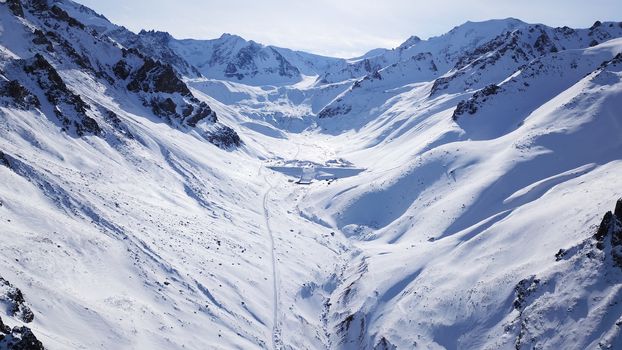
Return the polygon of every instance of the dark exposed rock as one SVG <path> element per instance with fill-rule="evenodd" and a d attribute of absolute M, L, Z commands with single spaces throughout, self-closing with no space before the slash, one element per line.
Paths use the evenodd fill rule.
<path fill-rule="evenodd" d="M 396 346 L 391 343 L 383 336 L 378 343 L 374 346 L 373 350 L 396 350 L 397 348 L 397 346 Z"/>
<path fill-rule="evenodd" d="M 30 308 L 26 304 L 22 291 L 18 288 L 14 286 L 6 280 L 0 276 L 0 301 L 8 305 L 8 310 L 11 316 L 15 316 L 20 318 L 23 322 L 28 323 L 33 321 L 34 315 Z"/>
<path fill-rule="evenodd" d="M 40 108 L 40 102 L 36 96 L 34 95 L 16 80 L 13 80 L 5 82 L 0 82 L 0 96 L 4 96 L 9 98 L 9 100 L 4 102 L 7 104 L 4 106 L 16 107 L 21 109 L 26 110 L 33 108 Z"/>
<path fill-rule="evenodd" d="M 616 206 L 614 211 L 614 215 L 617 219 L 618 221 L 622 222 L 622 198 L 621 198 L 616 202 Z"/>
<path fill-rule="evenodd" d="M 596 46 L 600 43 L 596 40 L 594 39 L 590 42 L 589 46 L 592 47 Z"/>
<path fill-rule="evenodd" d="M 121 60 L 115 64 L 112 69 L 113 69 L 114 74 L 119 78 L 124 80 L 128 78 L 131 72 L 130 68 L 125 60 Z"/>
<path fill-rule="evenodd" d="M 191 92 L 186 85 L 177 75 L 171 66 L 149 58 L 146 58 L 144 64 L 139 70 L 132 74 L 132 80 L 127 86 L 128 90 L 135 92 L 142 91 L 147 92 L 179 93 L 184 96 L 191 96 Z"/>
<path fill-rule="evenodd" d="M 488 96 L 496 94 L 499 91 L 500 87 L 494 84 L 492 84 L 487 86 L 480 91 L 483 96 Z"/>
<path fill-rule="evenodd" d="M 33 11 L 34 10 L 36 12 L 41 12 L 49 10 L 48 0 L 30 0 L 30 5 Z"/>
<path fill-rule="evenodd" d="M 352 108 L 351 106 L 347 105 L 339 105 L 335 107 L 333 107 L 327 106 L 318 113 L 318 117 L 321 118 L 326 118 L 333 117 L 337 115 L 344 115 L 350 112 Z"/>
<path fill-rule="evenodd" d="M 239 80 L 243 79 L 244 75 L 242 74 L 238 74 L 237 72 L 237 68 L 234 63 L 229 62 L 226 67 L 225 72 L 225 76 L 230 77 L 235 77 Z"/>
<path fill-rule="evenodd" d="M 486 60 L 487 63 L 493 63 L 490 61 L 497 60 L 506 53 L 511 52 L 515 56 L 515 60 L 522 59 L 526 60 L 528 57 L 521 47 L 520 43 L 522 32 L 518 30 L 510 33 L 509 31 L 499 35 L 490 41 L 479 46 L 459 58 L 455 66 L 457 70 L 461 69 L 478 60 Z M 494 53 L 494 55 L 485 56 L 490 53 Z"/>
<path fill-rule="evenodd" d="M 20 327 L 13 327 L 13 335 L 18 335 L 19 340 L 9 347 L 10 350 L 44 350 L 43 344 L 36 337 L 30 328 L 24 326 Z"/>
<path fill-rule="evenodd" d="M 22 5 L 20 0 L 7 0 L 6 3 L 9 8 L 14 15 L 20 17 L 24 18 L 24 13 Z"/>
<path fill-rule="evenodd" d="M 179 118 L 176 112 L 177 106 L 173 100 L 169 97 L 165 98 L 155 97 L 150 100 L 149 105 L 151 106 L 152 112 L 156 115 L 161 117 L 172 118 Z"/>
<path fill-rule="evenodd" d="M 192 113 L 194 110 L 194 106 L 189 104 L 182 108 L 182 113 L 183 117 L 189 117 Z"/>
<path fill-rule="evenodd" d="M 459 102 L 456 108 L 453 113 L 452 118 L 455 121 L 457 121 L 459 117 L 465 113 L 473 114 L 477 112 L 477 107 L 475 103 L 472 102 L 474 101 L 470 99 L 468 100 L 464 100 Z"/>
<path fill-rule="evenodd" d="M 207 120 L 214 124 L 217 120 L 216 115 L 205 102 L 201 102 L 194 97 L 186 85 L 178 76 L 171 66 L 145 57 L 143 66 L 135 72 L 131 72 L 129 67 L 122 59 L 112 69 L 119 78 L 128 77 L 132 78 L 127 86 L 128 90 L 137 93 L 151 94 L 141 97 L 145 105 L 150 107 L 153 113 L 169 122 L 185 123 L 187 126 L 194 127 L 202 120 Z M 240 145 L 240 140 L 236 141 L 228 131 L 223 133 L 219 132 L 209 136 L 210 142 L 223 145 L 227 148 L 233 145 Z M 183 99 L 175 98 L 174 94 L 182 95 Z M 235 131 L 231 130 L 236 137 Z"/>
<path fill-rule="evenodd" d="M 1 317 L 0 318 L 0 333 L 7 334 L 11 332 L 11 328 L 7 325 L 5 325 Z"/>
<path fill-rule="evenodd" d="M 15 327 L 12 329 L 3 323 L 2 319 L 0 317 L 0 349 L 15 350 L 44 350 L 43 344 L 39 341 L 33 333 L 30 328 L 24 326 L 20 327 Z"/>
<path fill-rule="evenodd" d="M 269 47 L 262 51 L 264 48 L 260 45 L 251 41 L 248 45 L 241 48 L 233 58 L 226 62 L 225 77 L 230 78 L 235 78 L 239 80 L 249 77 L 254 77 L 259 74 L 275 74 L 284 77 L 292 78 L 299 75 L 300 71 L 276 50 L 273 48 Z M 278 66 L 271 66 L 266 68 L 260 69 L 255 62 L 256 59 L 265 59 L 268 55 L 272 55 L 278 63 Z M 223 61 L 223 57 L 217 54 L 212 57 L 210 64 L 214 64 Z"/>
<path fill-rule="evenodd" d="M 104 116 L 105 121 L 109 124 L 116 130 L 125 136 L 129 139 L 134 139 L 135 137 L 130 131 L 124 122 L 120 119 L 118 115 L 112 111 L 104 107 L 101 107 L 102 113 Z"/>
<path fill-rule="evenodd" d="M 86 29 L 85 28 L 84 24 L 83 24 L 74 18 L 70 16 L 67 12 L 58 7 L 58 6 L 55 5 L 51 7 L 50 12 L 54 18 L 65 22 L 69 24 L 70 26 L 75 27 L 82 29 Z"/>
<path fill-rule="evenodd" d="M 365 59 L 364 62 L 364 67 L 365 71 L 370 72 L 372 71 L 372 67 L 370 62 L 369 59 Z"/>
<path fill-rule="evenodd" d="M 537 39 L 534 44 L 534 48 L 542 55 L 551 52 L 557 52 L 558 50 L 555 45 L 550 38 L 544 31 Z"/>
<path fill-rule="evenodd" d="M 150 57 L 170 65 L 182 75 L 193 76 L 201 76 L 200 72 L 195 67 L 191 65 L 173 50 L 171 49 L 169 44 L 172 38 L 169 33 L 158 31 L 149 31 L 141 30 L 138 35 L 134 35 L 123 28 L 108 33 L 110 36 L 135 53 L 139 53 L 138 57 Z"/>
<path fill-rule="evenodd" d="M 597 20 L 597 21 L 588 29 L 593 30 L 601 26 L 602 24 L 602 22 Z"/>
<path fill-rule="evenodd" d="M 191 117 L 186 120 L 186 124 L 189 126 L 194 127 L 196 126 L 198 122 L 204 119 L 209 118 L 208 120 L 213 123 L 217 121 L 216 114 L 211 109 L 205 102 L 201 102 L 198 107 L 196 113 Z M 183 112 L 183 115 L 187 117 L 186 113 L 192 113 L 192 110 L 194 110 L 191 105 L 187 105 Z"/>
<path fill-rule="evenodd" d="M 436 81 L 430 95 L 432 96 L 439 91 L 452 87 L 458 90 L 472 89 L 483 78 L 479 77 L 482 73 L 472 71 L 476 69 L 483 70 L 488 68 L 492 65 L 498 65 L 503 58 L 503 65 L 500 69 L 520 69 L 520 66 L 526 64 L 539 57 L 566 49 L 563 45 L 566 39 L 581 40 L 581 36 L 579 32 L 567 27 L 556 28 L 552 30 L 540 25 L 530 25 L 523 29 L 508 31 L 464 54 L 458 58 L 454 67 L 453 73 Z M 594 45 L 609 38 L 610 34 L 600 29 L 593 30 L 595 40 L 590 45 Z M 451 86 L 453 80 L 457 84 L 464 84 L 464 86 Z M 465 81 L 455 79 L 467 75 Z"/>
<path fill-rule="evenodd" d="M 66 94 L 69 92 L 61 77 L 49 62 L 40 54 L 36 54 L 33 59 L 29 60 L 24 66 L 24 71 L 29 74 L 35 76 L 40 86 L 45 90 L 47 98 L 53 103 L 57 103 L 62 95 Z"/>
<path fill-rule="evenodd" d="M 240 146 L 242 143 L 240 138 L 238 134 L 234 130 L 229 127 L 225 126 L 219 126 L 216 130 L 209 133 L 206 139 L 211 143 L 223 149 L 227 149 Z"/>
<path fill-rule="evenodd" d="M 47 38 L 44 32 L 38 29 L 35 29 L 34 33 L 34 37 L 31 41 L 36 45 L 45 45 L 48 52 L 53 52 L 54 50 L 52 42 Z"/>
<path fill-rule="evenodd" d="M 500 87 L 496 85 L 491 84 L 477 92 L 470 98 L 467 100 L 460 101 L 453 113 L 452 118 L 455 122 L 463 113 L 476 114 L 479 105 L 486 101 L 489 96 L 497 94 L 499 91 Z"/>
<path fill-rule="evenodd" d="M 575 33 L 576 31 L 573 29 L 567 26 L 562 26 L 564 27 L 559 27 L 554 29 L 555 31 L 565 35 L 568 36 L 569 36 Z"/>
<path fill-rule="evenodd" d="M 350 328 L 350 326 L 355 317 L 355 315 L 353 314 L 349 314 L 344 320 L 340 322 L 339 327 L 339 331 L 340 333 L 344 333 L 348 331 Z"/>
<path fill-rule="evenodd" d="M 57 33 L 53 31 L 47 31 L 45 34 L 48 39 L 53 42 L 55 46 L 60 48 L 68 57 L 80 67 L 86 70 L 91 72 L 96 73 L 88 57 L 83 53 L 79 53 L 72 45 L 72 43 L 65 39 Z M 54 51 L 53 47 L 48 47 L 48 51 Z"/>
<path fill-rule="evenodd" d="M 86 111 L 91 107 L 83 101 L 80 96 L 70 91 L 54 67 L 40 54 L 36 54 L 34 58 L 24 62 L 23 68 L 25 72 L 32 76 L 44 93 L 49 102 L 57 108 L 53 111 L 62 123 L 65 129 L 72 127 L 77 132 L 78 136 L 82 136 L 87 133 L 100 134 L 101 130 L 99 126 L 95 120 L 86 115 Z M 63 106 L 69 106 L 73 110 L 68 110 Z"/>
<path fill-rule="evenodd" d="M 73 123 L 77 133 L 80 136 L 91 133 L 97 135 L 101 133 L 101 129 L 96 121 L 92 118 L 87 116 L 83 116 L 81 122 L 74 121 Z"/>
<path fill-rule="evenodd" d="M 594 239 L 597 241 L 596 245 L 599 250 L 604 250 L 610 243 L 612 259 L 615 265 L 622 269 L 622 197 L 617 202 L 614 212 L 608 211 L 604 216 L 597 231 L 594 235 Z"/>
<path fill-rule="evenodd" d="M 515 298 L 512 305 L 516 310 L 521 311 L 524 309 L 526 300 L 536 290 L 540 284 L 540 280 L 535 278 L 535 275 L 530 277 L 522 280 L 516 285 L 514 289 L 515 293 Z"/>
<path fill-rule="evenodd" d="M 560 249 L 555 255 L 556 261 L 560 261 L 566 256 L 567 252 L 566 250 L 562 249 Z"/>
<path fill-rule="evenodd" d="M 5 154 L 4 152 L 0 151 L 0 165 L 10 168 L 11 168 L 11 166 L 10 162 L 8 158 Z"/>
<path fill-rule="evenodd" d="M 440 91 L 447 89 L 451 81 L 461 73 L 457 71 L 457 74 L 452 76 L 444 77 L 437 78 L 434 82 L 430 92 L 430 96 L 436 95 L 435 94 Z"/>
<path fill-rule="evenodd" d="M 279 52 L 272 48 L 271 49 L 279 63 L 278 70 L 278 74 L 281 76 L 290 77 L 294 77 L 300 75 L 300 71 L 282 56 Z"/>
<path fill-rule="evenodd" d="M 600 250 L 604 248 L 603 242 L 605 238 L 609 233 L 613 223 L 614 219 L 613 213 L 609 211 L 604 216 L 594 237 L 598 241 L 597 246 Z"/>

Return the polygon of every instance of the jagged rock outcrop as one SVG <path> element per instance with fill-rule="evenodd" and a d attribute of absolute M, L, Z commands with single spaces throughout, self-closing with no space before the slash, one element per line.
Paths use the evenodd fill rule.
<path fill-rule="evenodd" d="M 33 33 L 34 39 L 33 37 L 32 41 L 35 45 L 39 45 L 44 46 L 48 52 L 54 52 L 54 47 L 52 42 L 48 39 L 46 35 L 43 31 L 39 29 L 35 29 Z"/>
<path fill-rule="evenodd" d="M 24 17 L 24 11 L 20 0 L 7 0 L 6 2 L 9 8 L 14 15 L 20 17 Z"/>
<path fill-rule="evenodd" d="M 227 149 L 239 146 L 243 143 L 242 142 L 238 134 L 234 130 L 229 127 L 225 126 L 219 126 L 215 130 L 208 133 L 207 137 L 208 141 L 220 147 L 220 148 Z"/>
<path fill-rule="evenodd" d="M 333 117 L 339 115 L 343 115 L 347 114 L 351 111 L 352 107 L 348 105 L 338 105 L 334 107 L 332 106 L 328 106 L 322 109 L 318 114 L 318 118 L 328 118 Z M 341 101 L 336 101 L 339 102 Z"/>
<path fill-rule="evenodd" d="M 530 277 L 522 280 L 518 282 L 514 289 L 515 293 L 515 298 L 512 304 L 513 307 L 520 312 L 522 312 L 526 305 L 526 299 L 532 294 L 533 294 L 540 284 L 540 280 L 531 275 Z"/>
<path fill-rule="evenodd" d="M 123 123 L 115 113 L 109 113 L 107 108 L 95 104 L 91 106 L 80 94 L 82 90 L 71 83 L 64 81 L 64 69 L 78 69 L 92 78 L 96 83 L 114 90 L 126 90 L 136 95 L 148 111 L 161 118 L 173 127 L 182 129 L 199 128 L 206 139 L 228 147 L 239 143 L 239 137 L 232 137 L 233 130 L 210 125 L 218 122 L 216 114 L 207 104 L 194 97 L 176 69 L 183 66 L 184 61 L 169 48 L 163 48 L 161 44 L 173 39 L 167 33 L 153 32 L 144 32 L 140 35 L 132 34 L 135 46 L 120 47 L 101 31 L 101 26 L 88 26 L 72 15 L 83 13 L 84 9 L 74 12 L 69 9 L 79 5 L 52 2 L 41 0 L 17 1 L 11 0 L 6 5 L 15 16 L 24 17 L 33 23 L 23 27 L 24 33 L 29 39 L 34 57 L 22 57 L 9 63 L 0 82 L 0 105 L 26 110 L 36 108 L 60 126 L 62 131 L 78 137 L 89 135 L 101 136 L 112 142 L 107 135 L 132 135 L 125 126 L 118 130 Z M 90 24 L 89 17 L 84 17 L 85 22 Z M 93 16 L 92 11 L 88 10 L 86 15 Z M 106 54 L 95 56 L 96 52 Z M 121 43 L 131 44 L 132 40 Z M 103 16 L 98 18 L 107 21 Z"/>
<path fill-rule="evenodd" d="M 397 348 L 398 347 L 394 345 L 384 337 L 381 337 L 380 341 L 375 345 L 373 349 L 376 350 L 396 350 Z"/>
<path fill-rule="evenodd" d="M 205 120 L 211 123 L 217 122 L 217 116 L 206 103 L 198 100 L 191 92 L 187 86 L 177 75 L 170 65 L 148 58 L 144 58 L 144 64 L 137 70 L 132 72 L 130 66 L 122 59 L 112 68 L 119 79 L 131 79 L 127 85 L 127 90 L 141 95 L 145 105 L 151 107 L 152 112 L 156 115 L 165 118 L 169 123 L 178 122 L 194 128 L 200 121 Z"/>
<path fill-rule="evenodd" d="M 40 54 L 36 54 L 32 59 L 26 60 L 21 62 L 23 70 L 36 82 L 43 92 L 49 102 L 53 107 L 54 113 L 62 124 L 63 130 L 75 132 L 78 136 L 82 136 L 86 134 L 99 134 L 101 130 L 97 122 L 86 114 L 91 107 L 84 102 L 80 96 L 72 92 L 67 86 L 54 67 Z"/>
<path fill-rule="evenodd" d="M 169 33 L 160 31 L 149 30 L 142 30 L 137 34 L 132 33 L 123 27 L 120 27 L 107 33 L 125 47 L 134 49 L 142 55 L 146 56 L 169 65 L 180 75 L 195 77 L 200 77 L 201 75 L 197 68 L 189 63 L 170 47 L 171 42 L 175 40 Z"/>
<path fill-rule="evenodd" d="M 614 212 L 608 211 L 604 216 L 597 231 L 594 236 L 597 242 L 596 247 L 602 251 L 608 245 L 610 245 L 612 258 L 615 265 L 622 269 L 622 197 L 617 202 Z"/>
<path fill-rule="evenodd" d="M 30 328 L 24 326 L 20 327 L 16 326 L 11 329 L 7 324 L 6 326 L 0 316 L 0 349 L 13 350 L 43 350 L 45 349 L 41 341 L 38 340 Z"/>
<path fill-rule="evenodd" d="M 462 115 L 466 113 L 472 114 L 476 113 L 480 104 L 485 102 L 488 96 L 494 95 L 498 93 L 500 88 L 498 85 L 491 84 L 477 92 L 471 97 L 467 100 L 460 101 L 453 113 L 452 118 L 455 121 Z"/>
<path fill-rule="evenodd" d="M 26 323 L 32 322 L 34 318 L 34 314 L 30 308 L 26 303 L 25 299 L 21 290 L 13 285 L 8 281 L 1 277 L 0 278 L 0 302 L 6 305 L 10 315 L 18 318 Z"/>
<path fill-rule="evenodd" d="M 12 167 L 10 165 L 10 163 L 8 157 L 6 156 L 4 152 L 0 151 L 0 165 L 4 166 L 8 168 Z"/>
<path fill-rule="evenodd" d="M 458 57 L 453 68 L 446 74 L 435 81 L 430 93 L 431 97 L 443 92 L 454 93 L 462 91 L 475 90 L 492 83 L 497 83 L 512 73 L 518 71 L 523 66 L 538 58 L 565 50 L 591 47 L 610 39 L 621 35 L 620 27 L 611 22 L 606 25 L 595 26 L 589 29 L 574 30 L 567 27 L 553 28 L 538 24 L 534 25 L 524 24 L 515 29 L 501 33 L 493 39 L 462 54 Z"/>
<path fill-rule="evenodd" d="M 34 108 L 40 108 L 40 102 L 38 98 L 16 80 L 11 80 L 9 81 L 0 81 L 0 103 L 3 107 L 12 107 L 27 110 Z"/>
<path fill-rule="evenodd" d="M 144 64 L 137 71 L 132 74 L 131 80 L 127 86 L 128 90 L 135 92 L 142 91 L 148 93 L 178 93 L 184 96 L 191 96 L 191 92 L 185 84 L 175 73 L 173 69 L 170 65 L 161 63 L 150 58 L 145 58 Z M 123 76 L 123 68 L 118 68 Z M 121 62 L 114 67 L 123 66 Z"/>

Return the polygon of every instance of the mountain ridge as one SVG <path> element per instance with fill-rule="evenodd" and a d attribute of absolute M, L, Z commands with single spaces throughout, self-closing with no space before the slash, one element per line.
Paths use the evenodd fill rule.
<path fill-rule="evenodd" d="M 183 41 L 159 31 L 132 32 L 69 0 L 11 0 L 0 4 L 0 258 L 0 349 L 41 349 L 174 349 L 397 349 L 407 348 L 452 349 L 612 348 L 622 347 L 621 193 L 622 153 L 622 22 L 597 22 L 589 29 L 556 28 L 509 19 L 465 23 L 440 36 L 424 40 L 412 36 L 396 49 L 378 49 L 357 59 L 337 59 L 263 45 L 230 34 L 208 41 Z"/>

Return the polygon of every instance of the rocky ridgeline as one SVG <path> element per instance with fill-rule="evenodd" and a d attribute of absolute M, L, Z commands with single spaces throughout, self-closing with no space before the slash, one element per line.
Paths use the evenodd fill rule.
<path fill-rule="evenodd" d="M 136 34 L 130 32 L 126 29 L 122 27 L 108 33 L 113 37 L 127 47 L 136 49 L 144 55 L 165 63 L 174 68 L 178 74 L 194 77 L 200 77 L 201 75 L 197 68 L 191 65 L 173 50 L 169 47 L 170 43 L 173 39 L 169 33 L 158 31 L 149 31 L 143 30 Z"/>
<path fill-rule="evenodd" d="M 431 90 L 430 96 L 438 95 L 441 91 L 456 92 L 477 89 L 491 83 L 497 83 L 533 60 L 546 55 L 569 49 L 585 48 L 597 45 L 605 41 L 622 35 L 622 22 L 618 23 L 610 22 L 606 23 L 596 22 L 589 30 L 573 29 L 566 27 L 552 28 L 541 25 L 527 25 L 519 29 L 502 33 L 488 42 L 477 47 L 458 58 L 452 70 L 435 81 Z"/>
<path fill-rule="evenodd" d="M 375 69 L 370 60 L 365 59 L 357 63 L 363 66 L 367 73 L 360 79 L 356 80 L 348 91 L 320 110 L 317 117 L 321 119 L 345 115 L 351 112 L 356 104 L 352 99 L 362 90 L 380 93 L 386 89 L 397 87 L 406 84 L 430 79 L 438 74 L 438 69 L 431 54 L 427 52 L 417 54 L 412 56 L 406 60 L 394 63 L 382 69 Z M 351 65 L 351 68 L 356 66 Z"/>
<path fill-rule="evenodd" d="M 136 47 L 121 48 L 108 37 L 81 23 L 59 7 L 45 0 L 10 0 L 5 4 L 15 16 L 37 19 L 25 30 L 32 30 L 31 40 L 34 57 L 16 60 L 17 70 L 25 72 L 25 76 L 14 69 L 1 72 L 5 79 L 0 82 L 0 105 L 27 110 L 36 108 L 53 120 L 57 120 L 62 130 L 78 137 L 89 135 L 103 136 L 105 130 L 112 129 L 115 134 L 131 135 L 126 128 L 119 131 L 114 128 L 123 124 L 117 115 L 101 106 L 90 106 L 82 97 L 71 90 L 57 69 L 68 67 L 77 69 L 91 75 L 97 82 L 114 89 L 123 89 L 136 95 L 147 109 L 173 127 L 185 130 L 202 126 L 199 132 L 206 140 L 224 148 L 238 147 L 242 142 L 233 129 L 219 124 L 216 114 L 208 105 L 195 97 L 170 63 L 164 63 L 176 59 L 165 51 L 152 52 L 146 47 L 158 47 L 139 40 Z M 167 41 L 166 33 L 144 32 L 141 37 L 151 37 L 150 42 Z M 97 51 L 105 52 L 105 55 L 95 55 Z M 154 59 L 148 53 L 156 54 Z M 25 15 L 30 12 L 31 17 Z"/>
<path fill-rule="evenodd" d="M 323 84 L 334 83 L 344 80 L 351 79 L 367 75 L 374 72 L 381 70 L 383 66 L 377 63 L 373 63 L 370 59 L 365 58 L 365 59 L 352 63 L 348 63 L 341 69 L 337 71 L 333 72 L 328 72 L 319 77 L 319 82 Z"/>
<path fill-rule="evenodd" d="M 19 63 L 25 73 L 38 85 L 51 105 L 54 113 L 61 123 L 64 131 L 73 132 L 79 136 L 90 134 L 98 135 L 101 131 L 97 122 L 86 114 L 91 107 L 84 102 L 80 96 L 72 92 L 67 86 L 54 67 L 40 54 L 36 54 L 34 58 L 26 60 L 20 60 Z"/>
<path fill-rule="evenodd" d="M 186 85 L 176 74 L 172 66 L 144 57 L 144 64 L 134 72 L 125 60 L 121 60 L 113 68 L 117 77 L 124 80 L 128 80 L 127 89 L 132 92 L 140 94 L 145 105 L 150 107 L 154 114 L 164 118 L 170 123 L 176 122 L 185 124 L 194 128 L 200 120 L 205 120 L 211 123 L 217 122 L 217 116 L 205 102 L 201 102 L 194 97 Z"/>
<path fill-rule="evenodd" d="M 300 71 L 288 61 L 277 51 L 272 47 L 265 48 L 269 53 L 263 52 L 264 48 L 260 45 L 251 41 L 247 46 L 242 48 L 226 65 L 225 74 L 226 78 L 234 78 L 241 80 L 248 77 L 253 78 L 259 74 L 276 75 L 289 78 L 295 78 L 300 75 Z M 267 54 L 272 55 L 278 64 L 278 66 L 261 68 L 257 65 L 256 58 L 266 57 Z"/>

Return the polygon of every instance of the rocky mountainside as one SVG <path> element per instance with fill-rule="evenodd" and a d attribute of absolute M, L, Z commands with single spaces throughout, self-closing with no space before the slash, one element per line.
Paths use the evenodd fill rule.
<path fill-rule="evenodd" d="M 121 108 L 138 103 L 154 117 L 161 119 L 172 127 L 187 130 L 194 129 L 207 140 L 212 140 L 223 147 L 239 145 L 238 137 L 222 142 L 228 137 L 224 134 L 233 134 L 230 128 L 218 124 L 216 115 L 204 101 L 199 101 L 191 92 L 171 65 L 146 55 L 138 48 L 119 47 L 108 37 L 102 37 L 55 4 L 35 0 L 22 3 L 18 1 L 7 12 L 8 4 L 2 14 L 5 29 L 11 32 L 11 40 L 4 41 L 1 49 L 3 58 L 1 74 L 10 99 L 6 104 L 27 110 L 34 109 L 59 125 L 70 135 L 82 136 L 86 134 L 101 135 L 123 134 L 123 138 L 129 135 L 123 123 L 109 106 L 84 100 L 84 95 L 74 93 L 90 83 L 107 91 L 108 95 L 117 99 Z M 62 75 L 72 71 L 80 71 L 82 82 L 69 82 L 70 77 Z"/>
<path fill-rule="evenodd" d="M 552 28 L 539 24 L 533 25 L 512 19 L 483 22 L 480 27 L 473 23 L 467 23 L 454 29 L 443 36 L 423 41 L 410 39 L 398 49 L 383 54 L 375 60 L 383 62 L 391 61 L 385 57 L 390 53 L 397 62 L 377 69 L 358 80 L 348 89 L 323 108 L 317 115 L 321 118 L 350 115 L 356 115 L 356 119 L 367 121 L 375 117 L 374 111 L 378 110 L 397 94 L 401 92 L 400 88 L 405 85 L 433 81 L 430 91 L 430 98 L 443 94 L 456 95 L 463 92 L 472 93 L 502 82 L 508 77 L 521 72 L 525 66 L 541 64 L 538 60 L 546 61 L 550 55 L 557 65 L 558 52 L 565 52 L 593 47 L 604 41 L 622 36 L 622 27 L 617 23 L 595 23 L 590 29 Z M 587 74 L 597 68 L 600 63 L 612 56 L 606 55 L 590 61 L 588 65 L 577 57 L 567 71 L 571 74 L 567 81 L 576 82 L 579 76 Z M 548 93 L 550 97 L 567 85 L 560 85 Z M 566 74 L 566 70 L 561 67 L 557 70 L 560 75 Z M 583 68 L 577 68 L 580 61 Z M 367 118 L 368 111 L 373 113 Z M 582 55 L 576 51 L 574 55 Z"/>
<path fill-rule="evenodd" d="M 149 29 L 134 33 L 71 0 L 8 0 L 0 4 L 0 342 L 0 349 L 321 349 L 612 349 L 621 347 L 622 174 L 622 22 L 597 22 L 588 29 L 556 28 L 509 19 L 465 23 L 440 36 L 427 39 L 412 36 L 396 49 L 377 49 L 354 59 L 330 58 L 257 43 L 228 34 L 213 40 L 181 40 Z"/>

